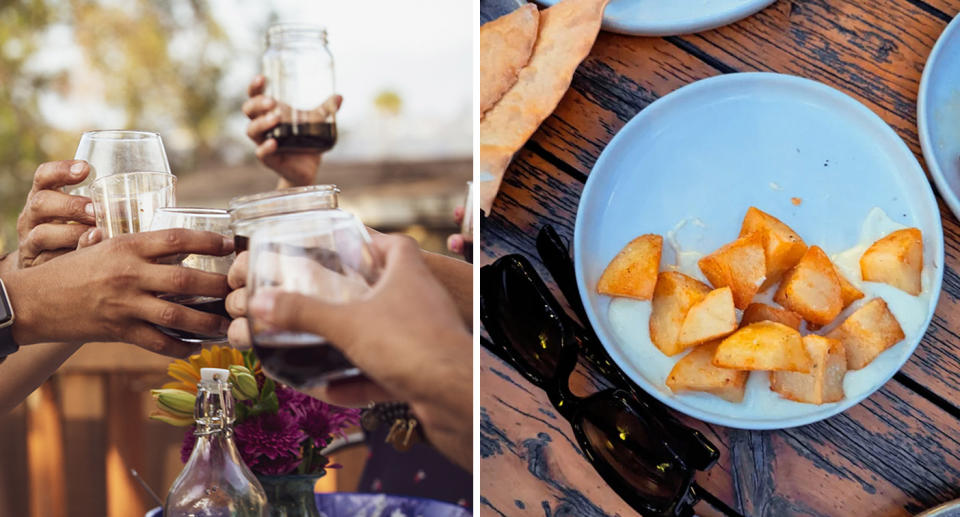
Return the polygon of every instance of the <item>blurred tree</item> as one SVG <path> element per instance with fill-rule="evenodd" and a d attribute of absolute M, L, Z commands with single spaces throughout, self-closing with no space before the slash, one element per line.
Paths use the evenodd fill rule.
<path fill-rule="evenodd" d="M 374 99 L 374 105 L 381 114 L 395 117 L 401 113 L 403 104 L 402 99 L 398 93 L 392 90 L 383 90 L 376 95 Z"/>
<path fill-rule="evenodd" d="M 14 243 L 15 217 L 21 207 L 36 166 L 45 160 L 71 158 L 80 134 L 76 129 L 58 120 L 49 107 L 55 101 L 73 105 L 86 103 L 122 113 L 122 127 L 156 130 L 179 141 L 191 143 L 192 153 L 170 156 L 173 166 L 188 168 L 217 154 L 225 137 L 222 130 L 224 118 L 237 112 L 242 99 L 224 97 L 221 86 L 232 51 L 231 42 L 209 11 L 207 0 L 131 0 L 126 2 L 75 0 L 4 0 L 0 5 L 0 249 L 10 249 Z M 75 49 L 79 58 L 60 66 L 50 64 L 50 52 L 62 51 L 69 57 Z M 58 48 L 67 33 L 72 48 Z M 90 124 L 105 124 L 95 118 Z"/>

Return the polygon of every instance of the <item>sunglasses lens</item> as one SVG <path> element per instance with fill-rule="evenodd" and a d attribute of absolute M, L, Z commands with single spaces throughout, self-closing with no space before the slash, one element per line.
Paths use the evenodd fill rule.
<path fill-rule="evenodd" d="M 678 463 L 666 449 L 661 440 L 654 435 L 653 427 L 618 398 L 592 398 L 585 407 L 582 416 L 582 429 L 593 450 L 594 454 L 611 466 L 622 479 L 643 499 L 655 508 L 666 509 L 684 492 L 689 480 L 689 472 Z"/>
<path fill-rule="evenodd" d="M 500 315 L 504 331 L 514 348 L 524 361 L 541 376 L 545 378 L 551 377 L 555 373 L 562 340 L 562 334 L 560 322 L 524 271 L 514 267 L 508 267 L 504 272 L 504 295 L 499 306 Z"/>

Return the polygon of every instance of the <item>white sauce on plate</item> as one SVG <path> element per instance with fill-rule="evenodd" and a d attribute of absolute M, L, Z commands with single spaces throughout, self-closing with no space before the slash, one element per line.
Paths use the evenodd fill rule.
<path fill-rule="evenodd" d="M 827 410 L 840 403 L 817 405 L 800 403 L 784 399 L 770 389 L 768 372 L 751 372 L 747 385 L 744 400 L 740 403 L 732 403 L 706 393 L 690 392 L 674 394 L 664 384 L 673 365 L 685 354 L 668 357 L 652 344 L 649 333 L 650 302 L 615 297 L 610 303 L 607 315 L 616 340 L 626 359 L 633 368 L 664 394 L 680 398 L 687 404 L 709 412 L 736 418 L 771 420 Z M 868 301 L 876 297 L 883 298 L 903 329 L 906 339 L 884 352 L 863 369 L 848 372 L 844 379 L 845 397 L 856 397 L 874 390 L 903 359 L 909 343 L 920 337 L 929 307 L 934 270 L 926 259 L 922 279 L 922 293 L 918 296 L 913 296 L 889 285 L 863 281 L 860 274 L 859 257 L 876 240 L 905 227 L 889 218 L 882 209 L 874 207 L 864 221 L 858 242 L 850 248 L 835 253 L 825 250 L 843 275 L 865 294 L 864 298 L 854 303 L 838 316 L 835 321 L 818 332 L 824 334 L 840 323 L 851 313 Z M 663 269 L 679 271 L 704 281 L 697 264 L 697 260 L 704 255 L 697 248 L 709 230 L 700 219 L 685 219 L 667 233 L 663 261 L 666 265 Z M 771 288 L 755 296 L 754 301 L 771 304 L 775 289 Z"/>

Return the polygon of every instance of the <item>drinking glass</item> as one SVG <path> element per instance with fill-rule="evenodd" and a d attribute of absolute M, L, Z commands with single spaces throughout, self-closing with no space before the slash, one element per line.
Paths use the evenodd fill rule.
<path fill-rule="evenodd" d="M 464 240 L 463 253 L 465 260 L 471 264 L 473 261 L 473 217 L 474 213 L 473 204 L 473 200 L 474 194 L 472 181 L 467 181 L 467 193 L 464 208 L 464 212 L 461 227 L 461 234 Z"/>
<path fill-rule="evenodd" d="M 156 209 L 176 206 L 175 191 L 176 177 L 169 173 L 157 172 L 128 172 L 98 178 L 91 186 L 90 191 L 95 210 L 97 227 L 104 231 L 104 238 L 111 238 L 119 234 L 132 233 L 149 230 Z"/>
<path fill-rule="evenodd" d="M 340 190 L 337 185 L 315 185 L 282 189 L 236 197 L 230 200 L 229 205 L 236 252 L 239 253 L 247 249 L 249 237 L 260 223 L 268 223 L 271 217 L 317 210 L 334 210 L 338 208 L 338 197 Z"/>
<path fill-rule="evenodd" d="M 92 170 L 84 181 L 69 188 L 68 192 L 75 195 L 85 195 L 82 189 L 91 185 L 96 179 L 118 174 L 142 171 L 171 173 L 171 171 L 160 135 L 152 132 L 117 130 L 84 131 L 79 144 L 74 159 L 88 162 Z"/>
<path fill-rule="evenodd" d="M 224 210 L 200 208 L 158 208 L 155 213 L 149 230 L 161 230 L 175 228 L 208 231 L 220 234 L 228 238 L 232 238 L 229 213 Z M 192 254 L 166 258 L 163 262 L 201 270 L 213 273 L 226 275 L 234 258 L 234 254 L 220 257 L 216 256 Z M 221 298 L 189 295 L 159 294 L 160 298 L 184 305 L 193 309 L 230 318 L 225 308 L 225 300 Z M 175 338 L 192 343 L 217 343 L 226 341 L 226 334 L 207 336 L 172 328 L 158 327 L 163 332 Z"/>
<path fill-rule="evenodd" d="M 263 73 L 266 79 L 265 95 L 275 100 L 277 104 L 274 112 L 279 118 L 279 124 L 267 131 L 266 136 L 277 141 L 278 152 L 293 151 L 325 152 L 334 146 L 337 139 L 336 106 L 333 102 L 335 89 L 333 57 L 328 46 L 327 33 L 323 27 L 299 23 L 284 23 L 270 26 L 267 35 L 267 47 L 262 57 Z"/>
<path fill-rule="evenodd" d="M 248 290 L 251 297 L 268 290 L 303 294 L 330 303 L 346 303 L 364 296 L 380 275 L 381 265 L 370 244 L 370 237 L 360 220 L 348 212 L 328 210 L 277 217 L 256 229 L 249 240 Z M 266 373 L 289 385 L 300 388 L 319 386 L 360 375 L 361 371 L 352 364 L 323 336 L 274 328 L 251 317 L 249 323 L 254 348 Z"/>

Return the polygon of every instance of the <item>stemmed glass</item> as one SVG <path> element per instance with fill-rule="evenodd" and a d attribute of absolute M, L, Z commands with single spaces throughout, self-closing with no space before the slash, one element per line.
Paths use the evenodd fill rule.
<path fill-rule="evenodd" d="M 69 189 L 70 194 L 90 196 L 93 200 L 98 228 L 102 229 L 107 239 L 122 233 L 132 233 L 148 230 L 155 209 L 176 205 L 174 185 L 177 179 L 172 175 L 161 138 L 157 133 L 138 131 L 105 130 L 84 132 L 74 158 L 87 161 L 91 168 L 91 173 L 82 183 Z"/>
<path fill-rule="evenodd" d="M 172 173 L 171 171 L 160 135 L 153 132 L 118 130 L 100 130 L 83 132 L 74 159 L 88 162 L 92 171 L 83 182 L 70 188 L 69 193 L 76 195 L 88 195 L 90 186 L 96 179 L 118 174 L 143 171 Z"/>
<path fill-rule="evenodd" d="M 339 211 L 324 211 L 278 217 L 256 229 L 249 239 L 248 289 L 251 297 L 268 290 L 297 293 L 313 297 L 329 303 L 344 303 L 364 297 L 380 274 L 381 265 L 370 244 L 370 237 L 362 223 L 350 213 Z M 360 371 L 335 347 L 323 336 L 273 328 L 252 317 L 249 321 L 253 345 L 265 372 L 288 385 L 300 388 L 319 386 L 360 375 Z"/>
<path fill-rule="evenodd" d="M 149 230 L 161 230 L 175 228 L 208 231 L 220 234 L 228 238 L 232 238 L 232 232 L 230 228 L 230 216 L 226 210 L 198 208 L 158 208 L 155 213 Z M 234 254 L 220 257 L 207 255 L 188 254 L 168 258 L 165 262 L 201 270 L 213 273 L 226 275 L 234 259 Z M 159 294 L 160 298 L 187 306 L 193 309 L 230 318 L 225 308 L 225 300 L 221 298 L 187 295 Z M 210 343 L 225 342 L 227 335 L 206 336 L 171 328 L 158 328 L 163 332 L 178 339 L 192 343 Z"/>

